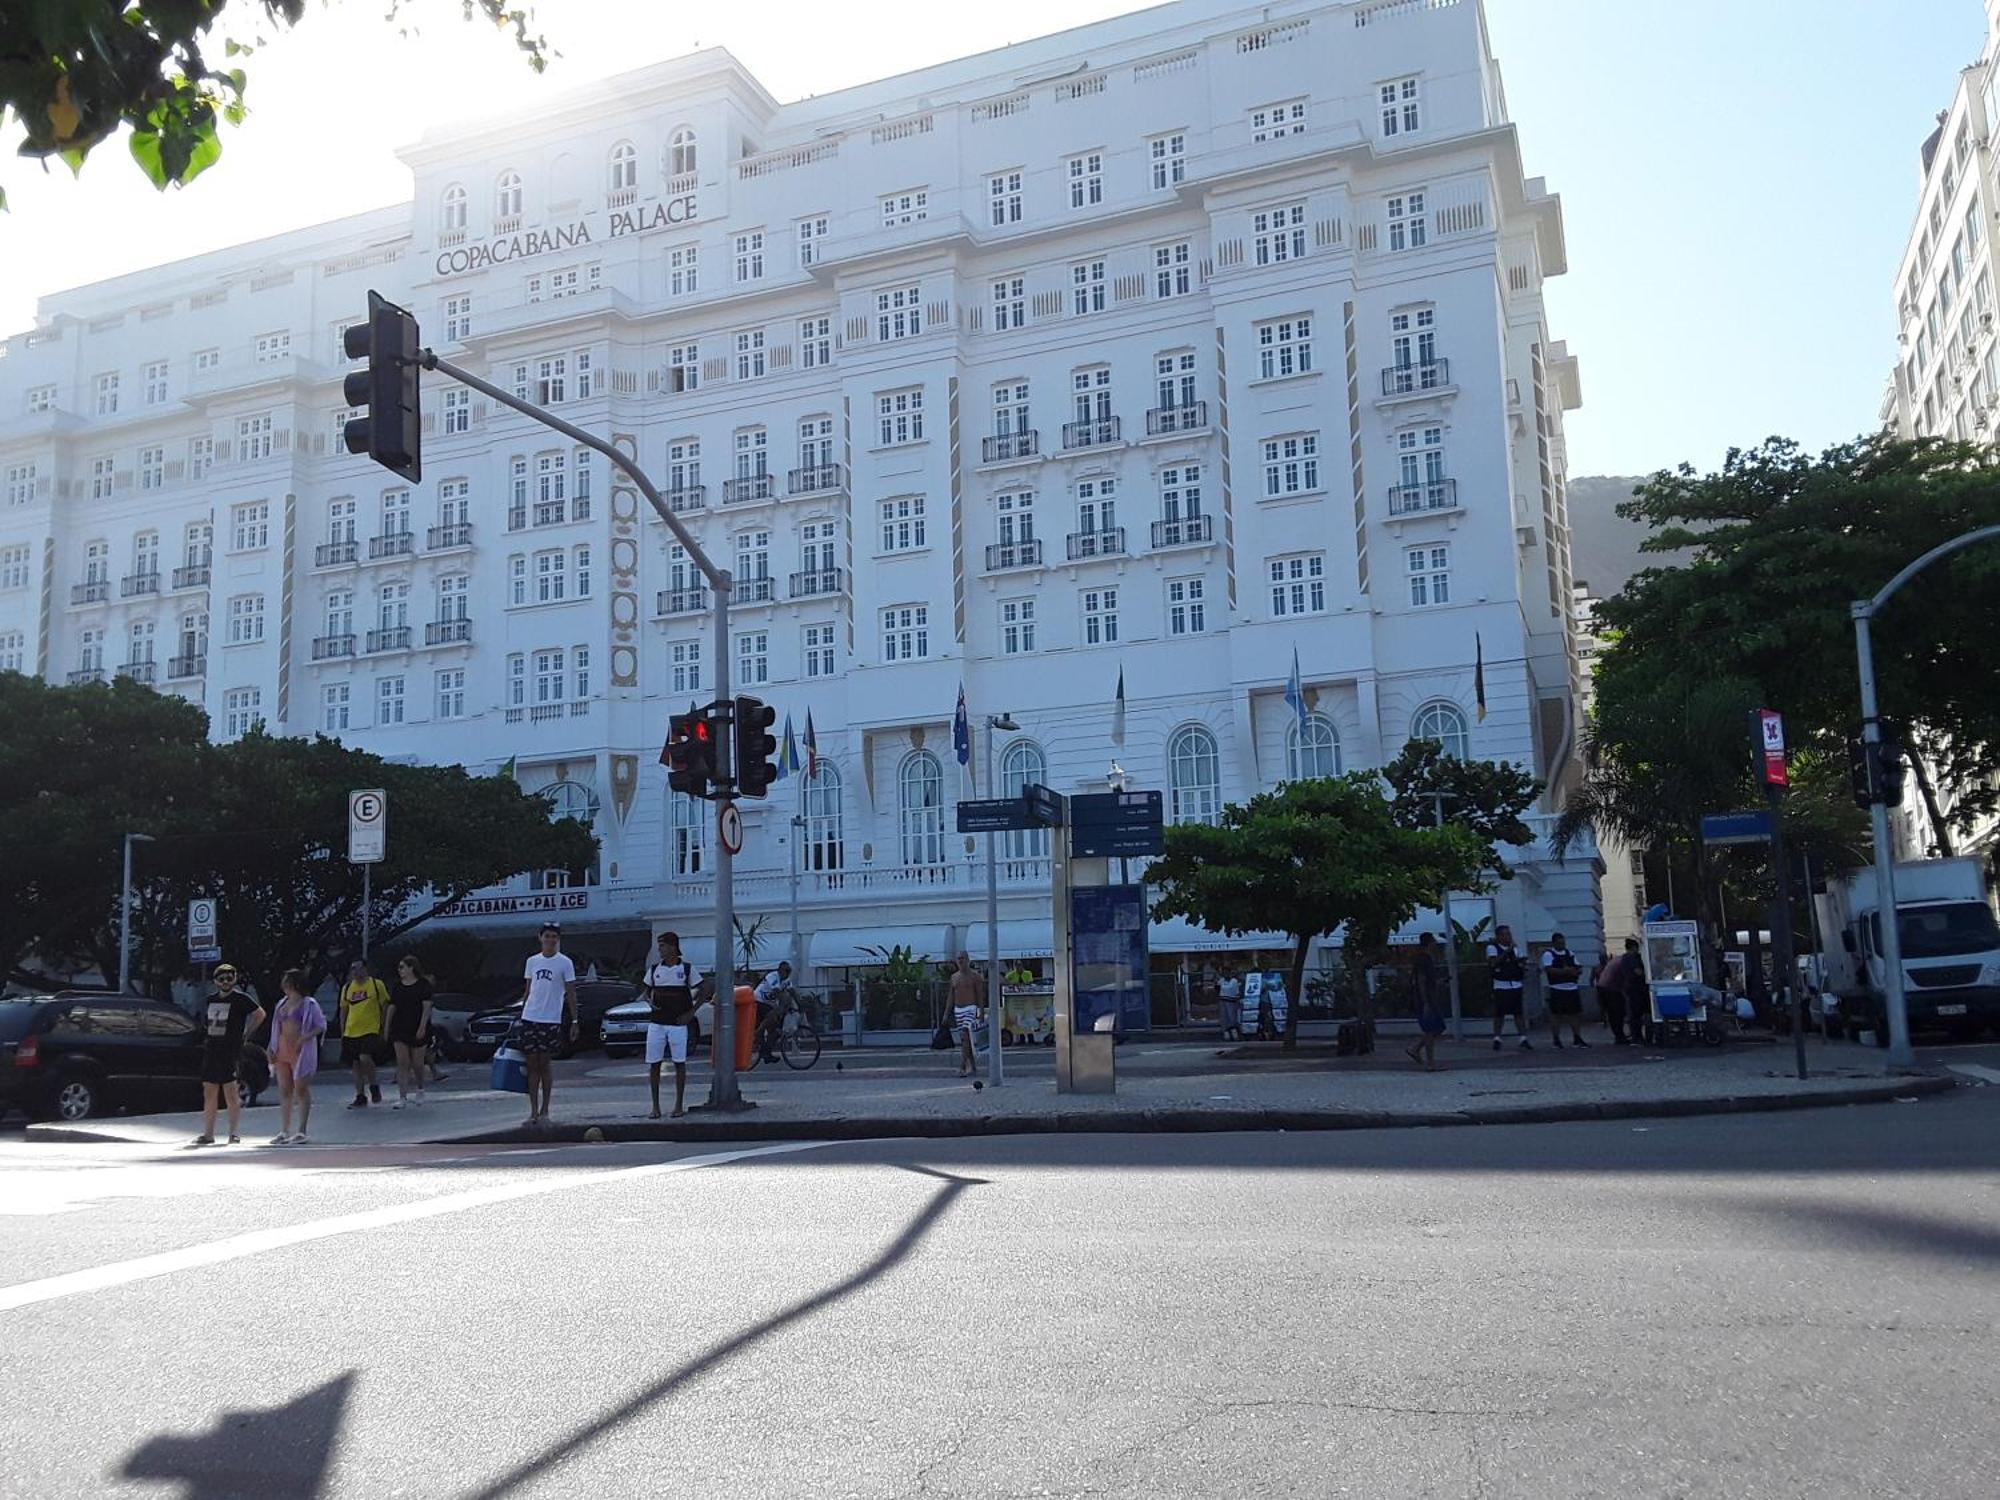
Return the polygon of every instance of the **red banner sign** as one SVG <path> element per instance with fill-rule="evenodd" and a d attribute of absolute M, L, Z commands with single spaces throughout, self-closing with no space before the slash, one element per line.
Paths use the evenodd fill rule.
<path fill-rule="evenodd" d="M 1768 786 L 1787 787 L 1789 783 L 1782 715 L 1770 710 L 1759 710 L 1757 716 L 1760 738 L 1761 773 L 1763 782 Z"/>

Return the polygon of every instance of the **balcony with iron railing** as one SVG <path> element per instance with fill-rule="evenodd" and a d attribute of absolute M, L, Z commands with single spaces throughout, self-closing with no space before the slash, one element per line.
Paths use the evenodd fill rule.
<path fill-rule="evenodd" d="M 123 662 L 118 668 L 117 675 L 122 678 L 126 678 L 143 685 L 153 685 L 156 679 L 157 666 L 153 660 Z"/>
<path fill-rule="evenodd" d="M 167 675 L 169 680 L 186 680 L 202 676 L 205 672 L 206 656 L 201 653 L 175 655 L 168 660 Z"/>
<path fill-rule="evenodd" d="M 354 538 L 317 544 L 314 555 L 314 566 L 322 568 L 354 564 L 358 559 L 359 543 Z"/>
<path fill-rule="evenodd" d="M 71 671 L 67 677 L 67 684 L 73 686 L 105 681 L 106 673 L 102 666 L 84 667 Z"/>
<path fill-rule="evenodd" d="M 429 621 L 425 628 L 425 643 L 429 646 L 470 643 L 470 621 L 468 617 Z"/>
<path fill-rule="evenodd" d="M 1149 436 L 1161 436 L 1186 433 L 1208 428 L 1207 401 L 1197 400 L 1188 403 L 1150 408 L 1147 414 L 1147 430 Z"/>
<path fill-rule="evenodd" d="M 127 599 L 149 595 L 155 595 L 160 592 L 161 582 L 160 575 L 157 569 L 125 575 L 122 581 L 121 596 Z"/>
<path fill-rule="evenodd" d="M 1037 456 L 1039 452 L 1039 434 L 1037 429 L 1026 429 L 1015 432 L 989 435 L 982 439 L 982 462 L 989 464 L 1013 461 Z"/>
<path fill-rule="evenodd" d="M 791 574 L 789 584 L 789 598 L 796 599 L 837 595 L 845 591 L 845 572 L 838 568 L 797 571 Z"/>
<path fill-rule="evenodd" d="M 1038 539 L 1030 538 L 1019 541 L 989 544 L 986 549 L 986 571 L 993 572 L 1041 566 L 1043 562 L 1042 542 Z"/>
<path fill-rule="evenodd" d="M 507 513 L 507 531 L 519 531 L 527 528 L 528 520 L 528 508 L 524 505 L 510 508 Z"/>
<path fill-rule="evenodd" d="M 1126 556 L 1126 541 L 1124 527 L 1113 527 L 1090 531 L 1069 533 L 1067 540 L 1067 554 L 1070 561 Z"/>
<path fill-rule="evenodd" d="M 438 551 L 466 547 L 471 544 L 472 525 L 468 522 L 431 526 L 427 533 L 427 551 Z"/>
<path fill-rule="evenodd" d="M 706 509 L 706 485 L 694 484 L 667 489 L 663 493 L 669 512 L 677 514 Z"/>
<path fill-rule="evenodd" d="M 732 603 L 737 604 L 771 603 L 775 596 L 775 580 L 769 576 L 734 578 L 732 588 Z"/>
<path fill-rule="evenodd" d="M 407 556 L 414 550 L 414 534 L 408 530 L 380 534 L 370 539 L 369 554 L 371 560 L 381 560 Z"/>
<path fill-rule="evenodd" d="M 1458 505 L 1456 480 L 1440 478 L 1417 483 L 1392 486 L 1388 492 L 1388 508 L 1390 516 L 1405 516 L 1432 511 L 1456 509 Z"/>
<path fill-rule="evenodd" d="M 1187 517 L 1158 520 L 1151 524 L 1151 546 L 1156 549 L 1205 544 L 1213 541 L 1213 517 L 1206 515 L 1195 515 Z"/>
<path fill-rule="evenodd" d="M 1395 364 L 1382 369 L 1382 395 L 1388 398 L 1425 395 L 1451 388 L 1449 361 L 1443 357 L 1424 362 Z"/>
<path fill-rule="evenodd" d="M 314 638 L 311 649 L 312 660 L 319 661 L 347 658 L 355 655 L 356 637 L 352 632 L 339 634 L 325 635 Z"/>
<path fill-rule="evenodd" d="M 537 527 L 543 527 L 564 524 L 569 518 L 569 509 L 567 501 L 562 500 L 536 502 L 533 508 L 533 524 Z"/>
<path fill-rule="evenodd" d="M 724 505 L 744 504 L 770 500 L 774 497 L 773 478 L 769 473 L 728 479 L 724 483 Z"/>
<path fill-rule="evenodd" d="M 366 634 L 366 650 L 369 654 L 405 650 L 411 646 L 412 628 L 406 625 L 370 629 Z"/>
<path fill-rule="evenodd" d="M 788 474 L 788 490 L 793 495 L 837 492 L 845 486 L 844 467 L 836 463 L 795 468 Z"/>
<path fill-rule="evenodd" d="M 211 575 L 211 564 L 206 562 L 177 567 L 172 574 L 171 587 L 176 590 L 208 587 Z"/>
<path fill-rule="evenodd" d="M 682 588 L 662 590 L 657 593 L 656 616 L 670 616 L 705 612 L 710 608 L 711 598 L 709 591 L 700 585 Z"/>
<path fill-rule="evenodd" d="M 110 587 L 108 578 L 87 580 L 72 587 L 71 604 L 77 606 L 101 603 L 108 601 Z"/>
<path fill-rule="evenodd" d="M 1066 452 L 1119 442 L 1121 437 L 1121 420 L 1117 415 L 1065 423 L 1062 430 L 1063 446 Z"/>

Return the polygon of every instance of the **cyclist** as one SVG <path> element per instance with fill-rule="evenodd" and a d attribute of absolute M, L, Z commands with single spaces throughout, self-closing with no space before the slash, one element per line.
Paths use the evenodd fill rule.
<path fill-rule="evenodd" d="M 778 1060 L 774 1051 L 782 1018 L 781 1001 L 791 990 L 791 964 L 782 960 L 777 968 L 762 979 L 754 989 L 757 1008 L 757 1031 L 762 1062 L 774 1062 Z"/>

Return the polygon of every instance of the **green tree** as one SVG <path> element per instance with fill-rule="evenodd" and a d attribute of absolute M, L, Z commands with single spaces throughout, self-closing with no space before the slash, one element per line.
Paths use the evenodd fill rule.
<path fill-rule="evenodd" d="M 1784 711 L 1792 744 L 1835 752 L 1859 715 L 1850 601 L 1871 596 L 1906 564 L 1951 537 L 2000 522 L 2000 452 L 1964 444 L 1870 436 L 1828 449 L 1816 459 L 1786 439 L 1729 453 L 1720 472 L 1700 474 L 1687 465 L 1644 482 L 1619 514 L 1654 527 L 1646 552 L 1685 552 L 1685 565 L 1644 571 L 1599 608 L 1611 639 L 1598 665 L 1599 746 L 1628 767 L 1671 757 L 1670 744 L 1623 737 L 1625 721 L 1649 713 L 1627 698 L 1677 701 L 1713 682 L 1740 685 L 1748 702 Z M 1883 713 L 1912 723 L 1953 805 L 1947 820 L 1929 786 L 1922 789 L 1938 843 L 1993 809 L 2000 785 L 2000 638 L 1991 627 L 2000 610 L 2000 545 L 1973 548 L 1937 565 L 1896 597 L 1876 622 L 1874 637 Z M 1744 741 L 1733 729 L 1726 736 L 1732 755 Z"/>
<path fill-rule="evenodd" d="M 20 154 L 37 158 L 59 157 L 77 171 L 91 151 L 123 127 L 129 127 L 131 155 L 156 187 L 189 183 L 221 156 L 220 123 L 240 124 L 246 113 L 247 74 L 241 63 L 272 35 L 300 24 L 308 11 L 306 0 L 44 0 L 0 6 L 0 128 L 14 123 L 24 134 Z M 532 68 L 541 72 L 551 55 L 545 39 L 533 31 L 532 11 L 500 0 L 459 0 L 462 15 L 510 32 Z M 383 0 L 386 20 L 404 19 L 419 7 L 414 0 Z"/>
<path fill-rule="evenodd" d="M 6 870 L 5 899 L 0 901 L 0 973 L 33 984 L 36 976 L 25 967 L 32 953 L 55 965 L 91 950 L 95 933 L 115 922 L 123 836 L 128 832 L 162 834 L 182 829 L 200 792 L 199 764 L 206 749 L 207 717 L 199 708 L 128 681 L 59 688 L 20 673 L 0 672 L 0 868 Z M 140 847 L 139 869 L 153 851 Z"/>
<path fill-rule="evenodd" d="M 1375 774 L 1353 774 L 1288 783 L 1241 804 L 1225 805 L 1218 825 L 1182 824 L 1166 829 L 1165 854 L 1147 869 L 1145 880 L 1160 890 L 1151 912 L 1156 918 L 1183 917 L 1222 934 L 1280 931 L 1292 938 L 1289 995 L 1301 996 L 1310 941 L 1344 928 L 1350 973 L 1363 972 L 1354 957 L 1386 943 L 1391 932 L 1444 889 L 1467 889 L 1479 881 L 1488 853 L 1486 841 L 1463 827 L 1413 828 L 1399 824 Z M 1298 1005 L 1290 1006 L 1284 1046 L 1296 1048 Z"/>
<path fill-rule="evenodd" d="M 1440 822 L 1470 830 L 1486 843 L 1485 871 L 1499 879 L 1511 879 L 1511 870 L 1499 850 L 1500 844 L 1521 849 L 1531 843 L 1534 837 L 1523 816 L 1543 790 L 1541 781 L 1509 762 L 1463 760 L 1451 756 L 1435 741 L 1415 738 L 1380 773 L 1393 790 L 1392 818 L 1404 828 L 1435 827 Z"/>

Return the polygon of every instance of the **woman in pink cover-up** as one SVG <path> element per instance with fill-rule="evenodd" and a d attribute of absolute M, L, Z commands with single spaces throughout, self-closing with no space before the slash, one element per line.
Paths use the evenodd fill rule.
<path fill-rule="evenodd" d="M 311 1081 L 317 1069 L 320 1039 L 328 1028 L 322 1007 L 305 989 L 305 974 L 298 969 L 287 970 L 281 980 L 283 996 L 273 1012 L 270 1034 L 272 1063 L 281 1096 L 281 1128 L 271 1145 L 305 1144 L 311 1107 Z M 295 1104 L 298 1117 L 295 1133 L 292 1124 Z"/>

